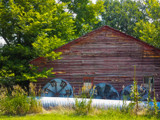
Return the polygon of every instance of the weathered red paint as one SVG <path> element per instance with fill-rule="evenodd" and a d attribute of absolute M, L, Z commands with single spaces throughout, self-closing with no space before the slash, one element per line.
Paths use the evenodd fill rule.
<path fill-rule="evenodd" d="M 154 87 L 157 93 L 160 97 L 160 50 L 146 43 L 126 34 L 107 26 L 102 26 L 104 27 L 99 28 L 61 47 L 55 50 L 57 52 L 62 52 L 62 59 L 54 61 L 47 61 L 43 58 L 38 58 L 30 62 L 32 64 L 38 65 L 40 70 L 45 67 L 49 68 L 53 67 L 54 68 L 53 72 L 58 73 L 54 76 L 57 78 L 61 78 L 65 79 L 74 87 L 76 92 L 78 92 L 78 89 L 82 87 L 83 83 L 83 77 L 94 77 L 94 85 L 103 82 L 112 84 L 119 92 L 122 90 L 122 86 L 126 86 L 133 83 L 134 69 L 133 65 L 136 65 L 136 78 L 139 84 L 143 84 L 143 80 L 144 76 L 154 76 L 155 81 L 154 82 Z M 37 81 L 36 85 L 40 85 L 43 87 L 48 81 L 53 78 L 42 79 L 42 78 Z"/>

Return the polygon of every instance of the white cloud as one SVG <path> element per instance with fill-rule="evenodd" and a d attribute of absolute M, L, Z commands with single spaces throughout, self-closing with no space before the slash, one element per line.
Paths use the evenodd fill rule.
<path fill-rule="evenodd" d="M 0 37 L 0 43 L 5 44 L 6 43 L 2 37 Z"/>
<path fill-rule="evenodd" d="M 91 1 L 95 4 L 97 0 L 93 0 Z"/>

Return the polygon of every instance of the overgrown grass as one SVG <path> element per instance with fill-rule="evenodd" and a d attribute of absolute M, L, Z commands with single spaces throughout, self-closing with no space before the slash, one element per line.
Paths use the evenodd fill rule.
<path fill-rule="evenodd" d="M 75 115 L 75 111 L 71 109 L 60 108 L 56 108 L 51 111 L 45 111 L 44 114 L 35 114 L 23 116 L 1 116 L 0 119 L 3 120 L 35 120 L 67 120 L 99 120 L 160 120 L 160 117 L 152 115 L 138 116 L 132 115 L 129 113 L 124 113 L 119 110 L 115 110 L 111 109 L 107 110 L 101 110 L 95 109 L 87 115 L 83 116 L 85 115 L 79 116 L 81 115 Z"/>

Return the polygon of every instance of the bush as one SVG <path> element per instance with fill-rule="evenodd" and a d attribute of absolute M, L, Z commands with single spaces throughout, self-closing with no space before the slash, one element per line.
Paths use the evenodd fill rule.
<path fill-rule="evenodd" d="M 86 99 L 87 98 L 83 98 L 80 100 L 76 99 L 75 102 L 75 104 L 74 109 L 77 115 L 87 115 L 91 109 L 91 106 L 92 100 L 91 98 L 88 102 Z"/>
<path fill-rule="evenodd" d="M 9 94 L 6 88 L 2 87 L 4 88 L 0 88 L 3 90 L 3 89 L 5 90 L 3 94 L 3 95 L 1 93 L 2 98 L 0 102 L 0 107 L 2 112 L 3 111 L 4 114 L 9 114 L 13 115 L 20 114 L 26 114 L 29 109 L 29 104 L 28 104 L 29 102 L 27 96 L 27 94 L 20 86 L 16 85 L 17 86 L 13 86 L 13 89 L 11 93 Z M 6 95 L 4 96 L 3 96 L 4 94 Z"/>
<path fill-rule="evenodd" d="M 78 99 L 75 100 L 75 104 L 74 109 L 76 114 L 79 115 L 86 115 L 90 112 L 91 108 L 92 100 L 93 92 L 91 96 L 90 91 L 91 87 L 87 88 L 84 86 L 83 88 L 82 86 L 82 91 L 80 95 L 78 96 L 82 98 L 78 100 Z M 95 86 L 93 86 L 92 90 L 93 89 L 94 92 Z M 89 98 L 89 100 L 85 99 L 88 98 Z"/>
<path fill-rule="evenodd" d="M 40 112 L 42 111 L 42 107 L 40 103 L 35 99 L 35 96 L 33 96 L 27 97 L 28 93 L 18 85 L 14 86 L 13 86 L 12 90 L 10 90 L 11 92 L 9 93 L 7 89 L 8 88 L 2 87 L 1 86 L 0 93 L 0 110 L 1 114 L 14 115 L 23 115 L 29 113 L 35 113 Z"/>

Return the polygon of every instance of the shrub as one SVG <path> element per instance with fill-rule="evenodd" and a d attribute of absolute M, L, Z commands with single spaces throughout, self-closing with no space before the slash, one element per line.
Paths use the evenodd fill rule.
<path fill-rule="evenodd" d="M 78 100 L 77 98 L 75 101 L 75 106 L 73 107 L 75 111 L 76 114 L 79 115 L 86 115 L 90 112 L 91 108 L 93 94 L 93 92 L 92 93 L 92 94 L 90 93 L 91 87 L 92 86 L 87 87 L 83 86 L 82 89 L 81 94 L 78 96 L 82 98 Z M 92 92 L 93 90 L 94 92 L 95 87 L 94 85 L 92 89 Z M 85 98 L 90 98 L 88 100 Z"/>
<path fill-rule="evenodd" d="M 26 114 L 29 109 L 29 105 L 28 102 L 29 102 L 27 97 L 27 93 L 18 85 L 14 86 L 13 85 L 13 89 L 11 93 L 9 94 L 7 90 L 5 94 L 7 95 L 2 99 L 1 99 L 0 103 L 1 109 L 5 115 L 6 114 L 16 115 L 18 114 L 23 115 L 21 114 Z"/>
<path fill-rule="evenodd" d="M 91 99 L 87 101 L 86 98 L 82 98 L 81 100 L 76 99 L 75 102 L 75 104 L 74 109 L 77 115 L 87 115 L 91 109 L 91 107 L 92 99 Z"/>
<path fill-rule="evenodd" d="M 2 87 L 1 86 L 0 93 L 0 108 L 1 114 L 14 115 L 23 115 L 29 113 L 35 113 L 40 112 L 42 111 L 42 107 L 40 103 L 35 99 L 35 96 L 33 96 L 27 97 L 28 93 L 18 85 L 14 86 L 13 86 L 12 90 L 10 90 L 11 92 L 9 93 L 7 89 L 8 88 Z"/>

